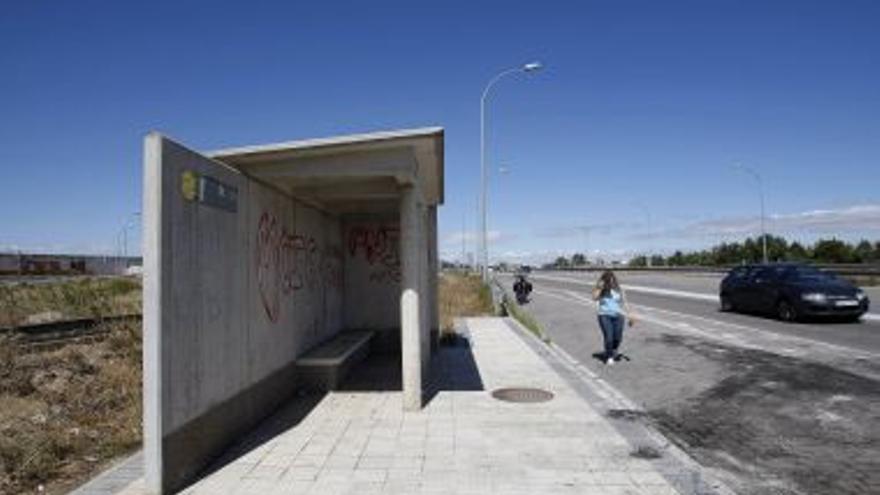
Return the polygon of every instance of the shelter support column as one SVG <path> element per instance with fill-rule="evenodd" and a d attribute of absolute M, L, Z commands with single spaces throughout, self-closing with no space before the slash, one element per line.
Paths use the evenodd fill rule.
<path fill-rule="evenodd" d="M 420 279 L 420 313 L 421 353 L 422 359 L 421 363 L 423 380 L 429 375 L 430 367 L 431 348 L 430 337 L 430 320 L 431 316 L 430 311 L 430 297 L 429 276 L 428 276 L 430 260 L 429 251 L 429 244 L 428 211 L 424 206 L 420 206 L 419 211 L 419 215 L 421 222 L 419 259 L 420 267 L 419 273 Z"/>
<path fill-rule="evenodd" d="M 422 406 L 422 382 L 423 374 L 422 333 L 423 320 L 422 316 L 423 296 L 421 280 L 423 276 L 420 272 L 423 266 L 421 260 L 424 256 L 422 236 L 424 228 L 418 189 L 412 186 L 406 186 L 401 189 L 400 204 L 400 227 L 401 291 L 400 302 L 403 408 L 408 411 L 419 411 Z"/>
<path fill-rule="evenodd" d="M 429 317 L 431 345 L 431 350 L 436 351 L 439 341 L 439 311 L 438 288 L 439 260 L 437 226 L 437 207 L 434 205 L 427 207 L 428 212 L 427 235 L 429 245 L 427 250 L 429 257 L 428 275 L 429 287 Z"/>

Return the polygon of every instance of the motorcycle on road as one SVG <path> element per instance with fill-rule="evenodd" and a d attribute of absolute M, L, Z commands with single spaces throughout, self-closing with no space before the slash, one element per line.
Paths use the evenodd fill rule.
<path fill-rule="evenodd" d="M 526 279 L 524 275 L 518 275 L 513 286 L 513 290 L 516 296 L 517 304 L 522 305 L 528 303 L 530 294 L 532 291 L 532 284 Z"/>

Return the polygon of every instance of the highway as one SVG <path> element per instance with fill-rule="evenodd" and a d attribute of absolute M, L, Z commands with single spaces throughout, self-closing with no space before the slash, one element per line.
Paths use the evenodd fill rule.
<path fill-rule="evenodd" d="M 875 311 L 880 305 L 880 296 L 874 288 L 866 288 L 875 308 L 858 323 L 838 322 L 810 322 L 788 323 L 779 321 L 773 318 L 735 313 L 723 313 L 719 311 L 718 286 L 722 276 L 713 274 L 648 274 L 619 272 L 618 277 L 631 302 L 643 310 L 650 311 L 661 310 L 695 316 L 728 324 L 745 326 L 761 331 L 809 339 L 826 343 L 850 347 L 854 350 L 866 350 L 880 354 L 880 318 Z M 572 272 L 535 273 L 531 279 L 546 290 L 569 291 L 587 296 L 598 275 L 594 273 Z"/>
<path fill-rule="evenodd" d="M 530 277 L 535 289 L 530 302 L 520 307 L 534 317 L 554 345 L 591 372 L 605 380 L 640 411 L 632 416 L 649 421 L 699 462 L 712 469 L 740 494 L 853 494 L 870 493 L 880 485 L 880 319 L 870 317 L 859 323 L 786 323 L 759 316 L 719 312 L 717 298 L 718 275 L 700 274 L 617 273 L 638 319 L 635 325 L 625 330 L 623 350 L 628 359 L 610 366 L 597 359 L 603 343 L 589 292 L 597 274 L 553 271 L 533 273 Z M 510 291 L 512 275 L 498 275 L 499 282 Z M 875 311 L 880 301 L 874 297 Z"/>

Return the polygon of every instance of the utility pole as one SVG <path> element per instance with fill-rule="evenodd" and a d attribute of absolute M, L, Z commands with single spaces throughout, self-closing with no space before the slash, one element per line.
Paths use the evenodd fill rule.
<path fill-rule="evenodd" d="M 467 266 L 467 255 L 466 257 L 467 249 L 467 241 L 466 218 L 466 214 L 464 211 L 462 214 L 462 249 L 461 260 L 462 266 Z"/>

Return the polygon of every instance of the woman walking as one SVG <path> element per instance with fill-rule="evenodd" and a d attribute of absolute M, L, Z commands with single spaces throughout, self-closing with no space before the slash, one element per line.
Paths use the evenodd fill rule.
<path fill-rule="evenodd" d="M 620 358 L 619 348 L 622 342 L 624 323 L 627 319 L 631 327 L 635 323 L 623 292 L 619 285 L 615 275 L 611 270 L 605 270 L 597 281 L 592 291 L 592 298 L 598 302 L 598 320 L 604 337 L 604 353 L 603 357 L 606 365 L 610 365 Z"/>

